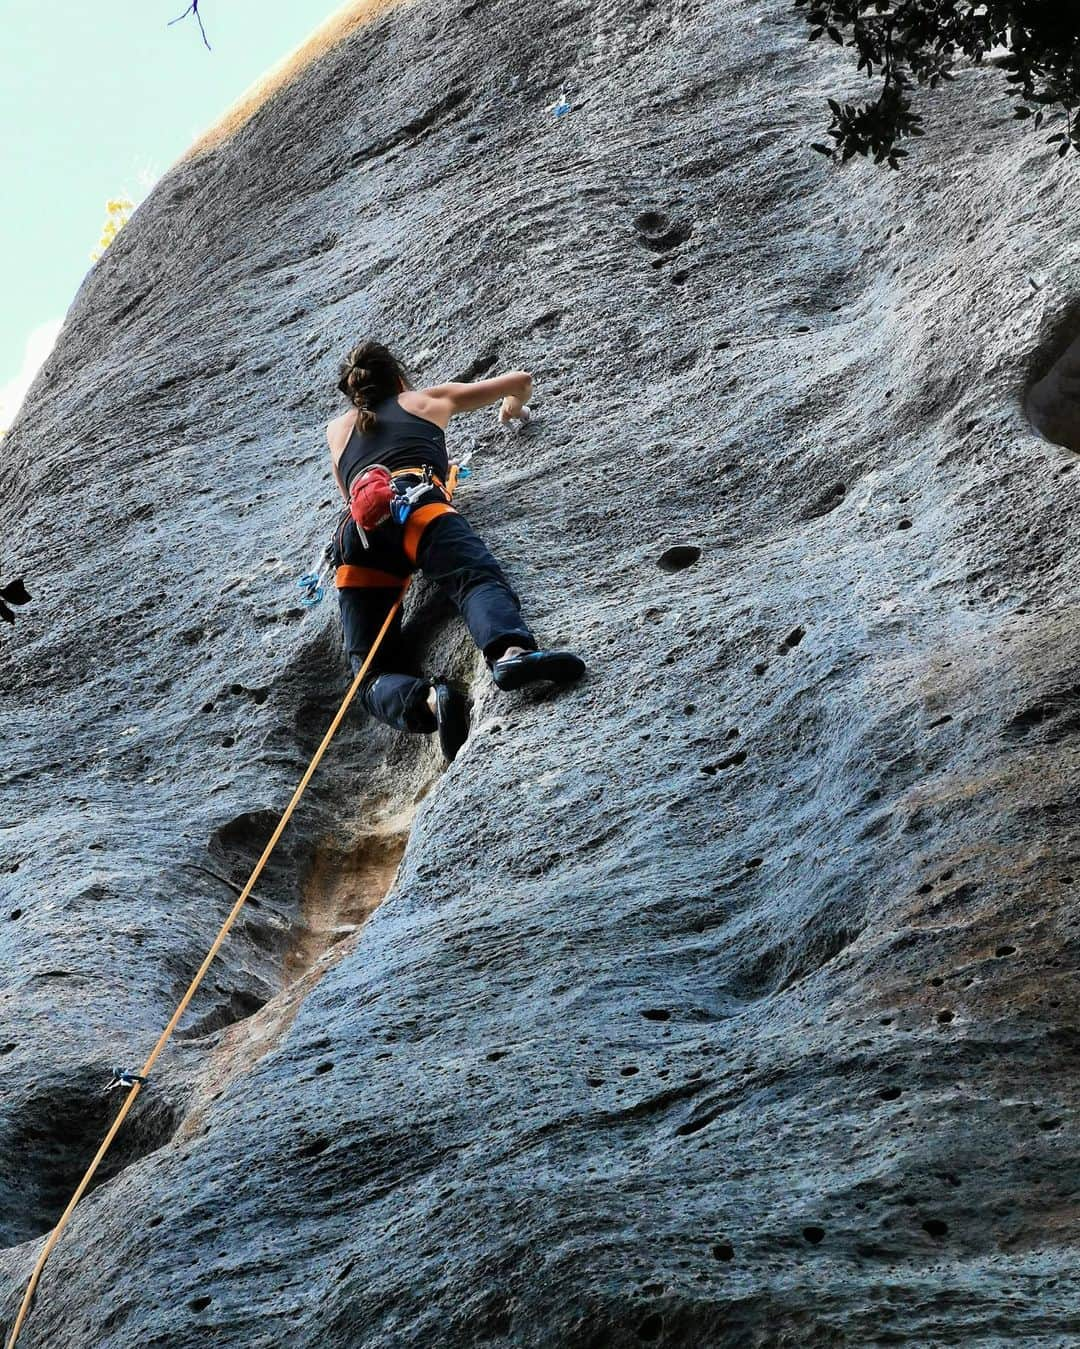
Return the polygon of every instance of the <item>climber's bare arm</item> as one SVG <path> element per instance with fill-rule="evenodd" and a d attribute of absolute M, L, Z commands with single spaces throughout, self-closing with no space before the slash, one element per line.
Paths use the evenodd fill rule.
<path fill-rule="evenodd" d="M 520 416 L 522 406 L 532 395 L 532 377 L 529 371 L 510 371 L 493 378 L 471 382 L 451 382 L 426 389 L 424 393 L 448 419 L 452 415 L 485 407 L 501 399 L 500 420 Z"/>
<path fill-rule="evenodd" d="M 353 419 L 351 414 L 347 414 L 329 423 L 326 433 L 335 480 L 343 498 L 347 504 L 349 499 L 340 471 L 338 462 L 348 438 L 348 432 L 344 426 L 345 421 Z"/>

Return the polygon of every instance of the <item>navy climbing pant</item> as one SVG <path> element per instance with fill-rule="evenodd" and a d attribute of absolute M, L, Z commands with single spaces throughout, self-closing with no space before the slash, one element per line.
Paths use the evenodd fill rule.
<path fill-rule="evenodd" d="M 428 523 L 417 543 L 415 569 L 404 549 L 404 528 L 390 519 L 368 533 L 369 548 L 365 549 L 347 509 L 335 532 L 331 554 L 337 579 L 344 648 L 354 675 L 359 671 L 407 577 L 417 569 L 444 589 L 465 620 L 472 637 L 490 665 L 510 645 L 536 650 L 537 644 L 522 615 L 519 600 L 491 552 L 459 512 L 443 514 Z M 422 732 L 435 730 L 435 721 L 426 703 L 431 681 L 397 671 L 403 666 L 401 620 L 399 609 L 359 690 L 361 701 L 372 716 L 397 729 Z M 430 500 L 442 500 L 437 492 Z"/>

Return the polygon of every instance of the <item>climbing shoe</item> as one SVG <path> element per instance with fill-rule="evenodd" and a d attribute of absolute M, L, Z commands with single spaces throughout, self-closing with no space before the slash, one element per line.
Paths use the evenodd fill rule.
<path fill-rule="evenodd" d="M 499 688 L 507 691 L 517 689 L 528 683 L 541 680 L 548 680 L 558 683 L 567 683 L 582 677 L 586 668 L 581 658 L 569 651 L 550 651 L 538 650 L 496 660 L 491 667 L 493 679 Z"/>
<path fill-rule="evenodd" d="M 469 730 L 469 717 L 468 704 L 463 694 L 441 677 L 433 681 L 436 694 L 436 718 L 440 745 L 447 761 L 453 761 L 468 736 Z"/>

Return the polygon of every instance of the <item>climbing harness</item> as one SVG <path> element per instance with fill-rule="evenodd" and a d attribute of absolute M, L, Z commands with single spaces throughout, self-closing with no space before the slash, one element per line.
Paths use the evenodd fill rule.
<path fill-rule="evenodd" d="M 245 904 L 332 740 L 338 730 L 401 606 L 412 579 L 411 575 L 393 578 L 400 590 L 360 668 L 356 673 L 337 711 L 245 884 L 200 966 L 139 1073 L 114 1068 L 112 1086 L 125 1087 L 128 1093 L 103 1141 L 69 1202 L 51 1232 L 34 1266 L 5 1349 L 13 1349 L 27 1316 L 47 1260 L 94 1176 L 151 1072 Z M 440 513 L 454 509 L 448 504 L 457 485 L 458 465 L 452 464 L 444 492 L 448 502 L 421 507 L 409 519 L 407 529 L 426 511 L 435 510 Z"/>
<path fill-rule="evenodd" d="M 389 471 L 379 464 L 362 472 L 351 486 L 350 513 L 364 548 L 370 547 L 366 534 L 391 517 L 399 525 L 405 524 L 418 500 L 434 488 L 446 492 L 430 466 Z M 305 607 L 313 607 L 324 599 L 326 582 L 332 569 L 332 547 L 327 545 L 309 571 L 297 578 L 296 585 L 302 591 L 301 602 Z M 338 584 L 399 584 L 399 578 L 380 572 L 377 580 L 343 580 L 340 573 L 372 569 L 338 568 Z M 469 477 L 472 471 L 468 466 L 474 451 L 468 450 L 453 462 L 459 479 Z M 407 476 L 419 476 L 420 481 L 409 488 L 395 480 Z"/>
<path fill-rule="evenodd" d="M 417 501 L 423 496 L 436 488 L 446 495 L 442 482 L 435 475 L 430 465 L 421 467 L 392 470 L 378 464 L 365 468 L 350 485 L 349 510 L 364 549 L 369 548 L 368 533 L 391 518 L 400 525 L 404 525 Z M 420 480 L 414 486 L 406 487 L 395 480 L 407 476 L 418 476 Z"/>

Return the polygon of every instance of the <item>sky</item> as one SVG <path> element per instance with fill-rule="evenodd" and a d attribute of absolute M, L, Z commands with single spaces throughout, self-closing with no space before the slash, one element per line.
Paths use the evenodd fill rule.
<path fill-rule="evenodd" d="M 341 0 L 198 0 L 211 50 L 207 51 L 193 17 L 167 26 L 186 9 L 189 0 L 0 0 L 0 182 L 6 206 L 0 212 L 3 305 L 0 309 L 0 430 L 9 425 L 34 373 L 48 353 L 98 244 L 110 199 L 125 196 L 137 203 L 186 148 L 256 80 L 341 6 Z"/>

